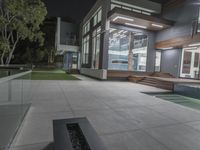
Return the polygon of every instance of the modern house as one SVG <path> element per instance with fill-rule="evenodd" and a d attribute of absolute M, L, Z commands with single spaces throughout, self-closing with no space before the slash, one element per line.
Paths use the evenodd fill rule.
<path fill-rule="evenodd" d="M 61 67 L 67 71 L 78 70 L 79 70 L 80 66 L 79 64 L 80 60 L 80 55 L 78 39 L 78 35 L 79 31 L 78 26 L 76 23 L 74 23 L 68 19 L 59 17 L 57 17 L 57 25 L 55 40 L 55 46 L 57 51 L 57 55 L 62 57 L 58 57 L 62 59 L 60 59 L 60 67 Z"/>
<path fill-rule="evenodd" d="M 200 57 L 200 5 L 198 0 L 169 0 L 164 3 L 158 3 L 153 0 L 98 0 L 84 19 L 81 25 L 81 31 L 80 35 L 81 39 L 81 73 L 99 79 L 105 79 L 127 77 L 133 74 L 142 74 L 156 72 L 171 73 L 173 76 L 186 78 L 199 79 Z"/>

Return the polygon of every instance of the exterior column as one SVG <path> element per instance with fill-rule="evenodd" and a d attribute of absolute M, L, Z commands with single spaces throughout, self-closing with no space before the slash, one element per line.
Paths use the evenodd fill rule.
<path fill-rule="evenodd" d="M 133 71 L 133 54 L 132 50 L 134 47 L 134 34 L 131 32 L 129 32 L 129 46 L 128 61 L 128 71 Z"/>

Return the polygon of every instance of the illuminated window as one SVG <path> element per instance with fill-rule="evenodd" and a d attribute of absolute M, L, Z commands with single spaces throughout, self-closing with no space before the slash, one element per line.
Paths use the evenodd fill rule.
<path fill-rule="evenodd" d="M 100 27 L 98 28 L 96 30 L 95 29 L 93 33 L 92 44 L 92 48 L 93 46 L 92 51 L 92 69 L 98 69 L 99 67 L 99 61 L 100 47 L 100 37 L 101 29 Z"/>
<path fill-rule="evenodd" d="M 155 64 L 155 72 L 160 72 L 161 70 L 160 66 L 161 64 L 161 52 L 160 51 L 156 51 L 156 55 Z"/>
<path fill-rule="evenodd" d="M 85 34 L 89 32 L 90 30 L 90 22 L 89 22 L 85 24 L 83 28 L 83 34 Z"/>
<path fill-rule="evenodd" d="M 198 28 L 197 32 L 200 32 L 200 9 L 199 7 L 199 11 L 198 22 Z"/>
<path fill-rule="evenodd" d="M 109 46 L 109 50 L 108 52 L 109 56 L 109 60 L 108 65 L 109 70 L 129 70 L 130 67 L 132 71 L 146 71 L 147 52 L 147 48 L 148 42 L 147 36 L 141 33 L 134 34 L 133 32 L 131 37 L 130 35 L 131 33 L 128 31 L 124 30 L 120 30 L 112 28 L 110 30 Z M 129 59 L 129 56 L 133 57 L 131 58 L 133 59 Z M 129 44 L 130 45 L 132 45 L 130 50 Z M 129 42 L 132 41 L 132 44 Z"/>
<path fill-rule="evenodd" d="M 89 58 L 89 39 L 90 39 L 88 35 L 87 38 L 86 36 L 83 40 L 83 42 L 82 51 L 83 49 L 82 54 L 82 64 L 88 64 L 89 60 L 88 62 Z"/>
<path fill-rule="evenodd" d="M 102 18 L 102 9 L 99 9 L 95 14 L 93 18 L 93 26 L 94 26 L 100 22 L 101 22 Z"/>

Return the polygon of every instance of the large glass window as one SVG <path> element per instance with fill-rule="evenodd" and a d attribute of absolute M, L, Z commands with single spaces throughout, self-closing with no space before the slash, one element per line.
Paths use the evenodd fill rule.
<path fill-rule="evenodd" d="M 181 72 L 180 76 L 182 77 L 189 78 L 199 78 L 200 56 L 200 48 L 194 47 L 190 47 L 192 48 L 184 48 L 182 54 L 182 60 L 181 69 L 180 73 Z"/>
<path fill-rule="evenodd" d="M 83 28 L 83 34 L 85 34 L 89 32 L 90 30 L 90 22 L 89 22 L 85 24 Z"/>
<path fill-rule="evenodd" d="M 200 9 L 199 7 L 199 11 L 198 22 L 198 28 L 197 32 L 200 32 Z"/>
<path fill-rule="evenodd" d="M 89 56 L 89 36 L 86 36 L 83 40 L 82 51 L 83 49 L 82 54 L 82 64 L 88 64 Z"/>
<path fill-rule="evenodd" d="M 161 70 L 161 66 L 160 68 L 161 62 L 161 51 L 156 51 L 156 55 L 155 64 L 155 72 L 160 72 Z"/>
<path fill-rule="evenodd" d="M 100 21 L 101 23 L 102 15 L 102 9 L 99 9 L 95 14 L 93 18 L 93 26 L 97 25 Z"/>
<path fill-rule="evenodd" d="M 110 31 L 109 45 L 109 49 L 108 53 L 109 55 L 109 59 L 108 68 L 111 70 L 121 70 L 140 71 L 146 71 L 147 50 L 147 47 L 148 43 L 147 36 L 141 33 L 133 33 L 128 31 L 115 29 L 111 28 Z"/>
<path fill-rule="evenodd" d="M 93 33 L 92 46 L 93 46 L 92 53 L 92 68 L 94 69 L 98 69 L 99 67 L 99 61 L 100 47 L 100 37 L 101 29 L 100 27 L 96 29 L 96 31 L 95 29 Z"/>

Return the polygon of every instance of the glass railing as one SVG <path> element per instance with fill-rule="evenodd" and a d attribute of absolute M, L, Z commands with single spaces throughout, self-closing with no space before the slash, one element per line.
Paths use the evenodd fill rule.
<path fill-rule="evenodd" d="M 21 124 L 30 105 L 31 89 L 31 71 L 26 68 L 21 66 L 19 67 L 14 66 L 10 67 L 6 66 L 0 66 L 0 150 L 8 150 Z"/>

